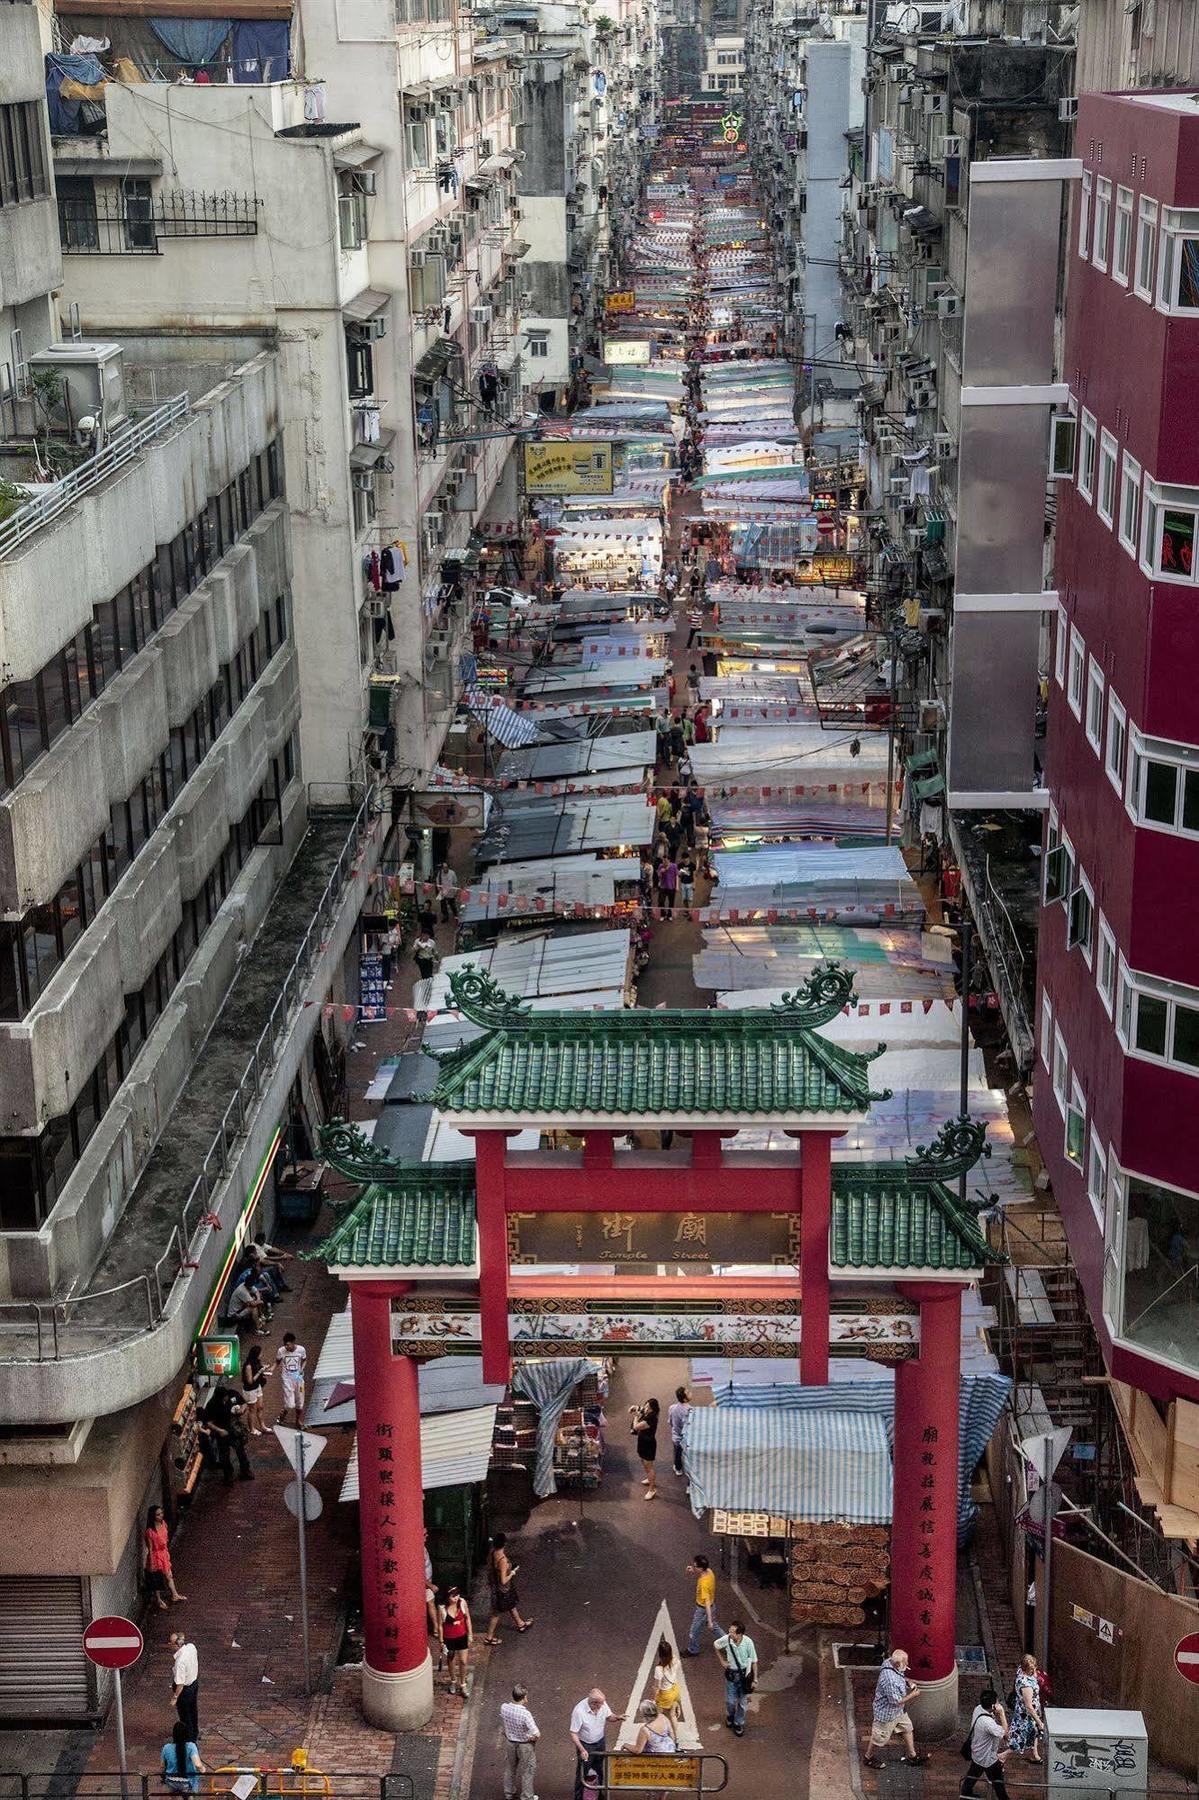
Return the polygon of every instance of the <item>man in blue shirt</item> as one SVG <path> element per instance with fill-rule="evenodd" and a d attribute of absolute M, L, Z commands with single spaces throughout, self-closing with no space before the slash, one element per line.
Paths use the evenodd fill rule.
<path fill-rule="evenodd" d="M 873 1702 L 873 1723 L 864 1760 L 867 1767 L 878 1769 L 884 1765 L 877 1752 L 885 1747 L 897 1732 L 901 1737 L 907 1754 L 902 1760 L 921 1766 L 929 1761 L 927 1754 L 916 1754 L 912 1721 L 906 1709 L 911 1700 L 921 1692 L 907 1677 L 908 1655 L 903 1649 L 894 1649 L 879 1671 Z"/>

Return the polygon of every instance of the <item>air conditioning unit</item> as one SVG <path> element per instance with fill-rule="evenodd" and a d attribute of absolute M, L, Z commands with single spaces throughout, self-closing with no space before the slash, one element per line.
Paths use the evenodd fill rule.
<path fill-rule="evenodd" d="M 362 492 L 373 492 L 375 481 L 375 474 L 373 469 L 366 470 L 353 470 L 352 475 L 352 483 L 355 490 Z"/>
<path fill-rule="evenodd" d="M 910 527 L 905 530 L 904 536 L 906 548 L 910 551 L 915 551 L 924 547 L 926 540 L 926 535 L 923 527 Z"/>
<path fill-rule="evenodd" d="M 898 92 L 898 99 L 901 104 L 910 104 L 914 101 L 917 91 L 916 87 L 912 84 L 908 83 L 900 86 Z"/>
<path fill-rule="evenodd" d="M 942 141 L 942 155 L 947 159 L 960 157 L 962 153 L 962 138 L 957 135 L 946 135 Z"/>
<path fill-rule="evenodd" d="M 935 398 L 935 389 L 931 387 L 921 387 L 916 390 L 913 397 L 916 408 L 922 410 L 926 410 L 932 406 Z"/>
<path fill-rule="evenodd" d="M 481 160 L 488 160 L 494 153 L 494 140 L 490 138 L 482 138 L 479 143 L 479 156 Z"/>
<path fill-rule="evenodd" d="M 412 250 L 409 254 L 409 264 L 412 269 L 423 269 L 426 264 L 426 252 L 419 250 Z"/>
<path fill-rule="evenodd" d="M 960 316 L 963 309 L 963 297 L 951 292 L 939 294 L 936 300 L 937 316 L 942 319 L 948 319 Z"/>
<path fill-rule="evenodd" d="M 888 495 L 892 498 L 906 497 L 910 490 L 910 483 L 909 478 L 906 474 L 894 475 L 889 476 L 887 489 Z"/>
<path fill-rule="evenodd" d="M 470 307 L 470 319 L 473 324 L 484 326 L 490 324 L 493 316 L 493 308 L 487 302 Z"/>
<path fill-rule="evenodd" d="M 363 610 L 367 618 L 373 620 L 381 620 L 386 617 L 388 610 L 388 602 L 380 597 L 371 597 L 366 600 Z"/>
<path fill-rule="evenodd" d="M 375 465 L 376 472 L 385 475 L 392 475 L 395 471 L 395 467 L 394 460 L 388 456 L 383 456 L 378 459 Z"/>
<path fill-rule="evenodd" d="M 361 169 L 356 173 L 355 180 L 360 192 L 367 197 L 373 197 L 377 191 L 377 175 L 375 171 L 367 169 Z"/>
<path fill-rule="evenodd" d="M 1058 117 L 1060 122 L 1073 122 L 1077 120 L 1078 114 L 1078 98 L 1074 96 L 1059 97 L 1058 108 Z"/>
<path fill-rule="evenodd" d="M 945 94 L 940 92 L 928 92 L 924 94 L 923 105 L 923 110 L 926 115 L 944 115 L 947 109 L 947 99 Z"/>
<path fill-rule="evenodd" d="M 386 315 L 381 312 L 357 322 L 356 329 L 361 338 L 370 341 L 377 341 L 382 339 L 387 335 L 388 323 Z"/>

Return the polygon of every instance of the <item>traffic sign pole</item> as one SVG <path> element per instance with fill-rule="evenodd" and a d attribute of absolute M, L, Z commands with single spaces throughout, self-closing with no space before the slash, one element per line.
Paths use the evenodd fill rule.
<path fill-rule="evenodd" d="M 143 1635 L 136 1623 L 121 1616 L 105 1616 L 93 1621 L 84 1632 L 82 1643 L 85 1655 L 98 1667 L 112 1670 L 114 1678 L 114 1717 L 122 1800 L 127 1797 L 127 1762 L 123 1707 L 122 1670 L 133 1665 L 141 1656 L 144 1645 Z"/>
<path fill-rule="evenodd" d="M 120 1781 L 122 1800 L 126 1800 L 127 1790 L 127 1764 L 123 1704 L 122 1674 L 119 1667 L 114 1672 L 114 1703 L 118 1766 L 120 1773 Z"/>
<path fill-rule="evenodd" d="M 296 1435 L 298 1494 L 299 1503 L 296 1510 L 299 1536 L 299 1569 L 303 1662 L 305 1693 L 311 1693 L 309 1628 L 306 1545 L 305 1458 L 305 1435 L 301 1428 Z"/>

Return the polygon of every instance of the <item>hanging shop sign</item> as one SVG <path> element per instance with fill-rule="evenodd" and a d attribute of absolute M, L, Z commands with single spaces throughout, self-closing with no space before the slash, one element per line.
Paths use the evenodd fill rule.
<path fill-rule="evenodd" d="M 612 443 L 588 441 L 583 443 L 563 442 L 527 443 L 524 447 L 526 494 L 533 495 L 580 494 L 611 495 L 613 491 Z"/>
<path fill-rule="evenodd" d="M 361 1023 L 378 1022 L 386 1018 L 386 985 L 384 981 L 382 957 L 374 954 L 360 956 L 360 985 L 359 1019 Z"/>
<path fill-rule="evenodd" d="M 651 359 L 651 345 L 649 340 L 631 340 L 629 341 L 607 341 L 603 347 L 603 361 L 610 366 L 648 364 Z"/>
<path fill-rule="evenodd" d="M 710 1516 L 710 1528 L 716 1535 L 730 1535 L 748 1538 L 786 1538 L 790 1536 L 791 1521 L 765 1512 L 736 1512 L 723 1509 L 713 1509 Z"/>
<path fill-rule="evenodd" d="M 832 555 L 817 555 L 794 573 L 793 579 L 796 584 L 846 585 L 852 583 L 854 576 L 854 563 L 851 557 Z"/>
<path fill-rule="evenodd" d="M 196 1363 L 197 1371 L 216 1380 L 235 1378 L 241 1371 L 240 1358 L 240 1341 L 236 1334 L 215 1334 L 200 1338 L 196 1345 Z"/>
<path fill-rule="evenodd" d="M 619 314 L 634 311 L 635 295 L 632 290 L 620 290 L 608 294 L 605 299 L 605 311 L 609 314 Z"/>
<path fill-rule="evenodd" d="M 483 792 L 439 789 L 411 794 L 411 825 L 424 828 L 468 827 L 482 829 L 485 823 L 485 805 Z"/>
<path fill-rule="evenodd" d="M 747 1357 L 790 1357 L 798 1355 L 801 1323 L 799 1298 L 742 1298 L 731 1292 L 727 1299 L 612 1300 L 569 1297 L 514 1297 L 509 1301 L 508 1333 L 513 1356 L 520 1358 L 583 1354 L 684 1355 L 714 1354 Z M 422 1297 L 392 1301 L 392 1333 L 395 1352 L 418 1356 L 479 1354 L 482 1338 L 479 1301 Z M 830 1343 L 838 1353 L 893 1363 L 919 1353 L 919 1313 L 902 1311 L 903 1302 L 888 1300 L 849 1302 L 830 1314 Z"/>

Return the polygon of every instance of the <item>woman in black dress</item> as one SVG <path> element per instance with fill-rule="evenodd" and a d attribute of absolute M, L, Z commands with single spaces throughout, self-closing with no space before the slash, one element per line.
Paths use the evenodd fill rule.
<path fill-rule="evenodd" d="M 644 1499 L 648 1501 L 657 1497 L 656 1476 L 657 1434 L 659 1415 L 659 1402 L 654 1398 L 650 1398 L 637 1407 L 630 1407 L 630 1429 L 636 1438 L 636 1452 L 646 1472 L 642 1483 L 647 1489 Z"/>
<path fill-rule="evenodd" d="M 488 1581 L 491 1592 L 491 1614 L 484 1642 L 492 1645 L 499 1644 L 498 1627 L 500 1617 L 509 1617 L 521 1634 L 530 1627 L 533 1621 L 522 1618 L 515 1582 L 518 1566 L 512 1564 L 507 1554 L 505 1533 L 497 1532 L 491 1540 L 487 1564 Z"/>

